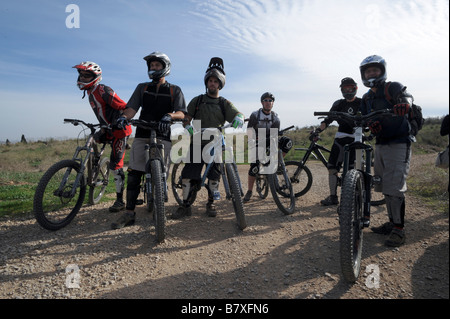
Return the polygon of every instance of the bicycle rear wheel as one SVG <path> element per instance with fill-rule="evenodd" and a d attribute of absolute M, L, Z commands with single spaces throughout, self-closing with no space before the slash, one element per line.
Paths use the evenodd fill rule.
<path fill-rule="evenodd" d="M 42 177 L 37 186 L 34 197 L 33 208 L 36 220 L 44 228 L 50 230 L 58 230 L 68 225 L 76 215 L 82 206 L 86 192 L 86 185 L 84 175 L 80 179 L 73 195 L 71 195 L 72 189 L 76 182 L 76 178 L 80 170 L 80 164 L 72 160 L 63 160 L 50 167 Z"/>
<path fill-rule="evenodd" d="M 340 241 L 340 261 L 343 275 L 345 279 L 350 282 L 355 282 L 359 276 L 361 265 L 361 261 L 363 242 L 363 220 L 364 192 L 365 190 L 363 174 L 358 170 L 353 169 L 348 172 L 344 178 L 341 195 L 341 203 L 339 207 Z"/>
<path fill-rule="evenodd" d="M 256 190 L 258 194 L 261 199 L 265 199 L 268 195 L 269 189 L 268 180 L 266 175 L 262 175 L 258 174 L 256 177 Z"/>
<path fill-rule="evenodd" d="M 292 184 L 288 175 L 285 168 L 284 161 L 280 159 L 278 169 L 276 173 L 267 176 L 269 183 L 272 195 L 277 206 L 285 215 L 289 215 L 294 213 L 295 207 L 295 196 Z"/>
<path fill-rule="evenodd" d="M 238 225 L 241 230 L 245 229 L 247 226 L 243 202 L 241 195 L 241 191 L 239 186 L 239 182 L 235 171 L 233 165 L 230 163 L 225 164 L 225 165 L 228 182 L 230 187 L 231 197 Z"/>
<path fill-rule="evenodd" d="M 295 197 L 299 197 L 305 195 L 310 189 L 312 185 L 313 179 L 312 173 L 309 168 L 305 165 L 301 166 L 300 162 L 296 161 L 287 161 L 285 164 L 287 173 L 291 181 Z"/>
<path fill-rule="evenodd" d="M 92 179 L 92 183 L 89 190 L 89 204 L 93 205 L 98 204 L 101 199 L 105 193 L 105 191 L 109 182 L 109 178 L 110 168 L 109 170 L 110 159 L 105 157 L 101 159 L 96 172 L 95 171 Z"/>
<path fill-rule="evenodd" d="M 166 220 L 164 202 L 164 183 L 162 169 L 160 160 L 152 160 L 150 164 L 151 168 L 151 176 L 153 191 L 154 216 L 155 224 L 156 241 L 159 243 L 165 240 L 165 226 Z"/>

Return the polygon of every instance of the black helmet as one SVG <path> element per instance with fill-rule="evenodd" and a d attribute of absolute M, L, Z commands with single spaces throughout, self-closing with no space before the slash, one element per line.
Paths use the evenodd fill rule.
<path fill-rule="evenodd" d="M 360 70 L 361 76 L 363 83 L 366 87 L 375 87 L 382 83 L 386 80 L 387 76 L 386 71 L 386 63 L 384 59 L 380 56 L 377 55 L 373 55 L 366 58 L 361 62 L 360 66 Z M 367 79 L 365 79 L 365 75 L 364 75 L 367 68 L 369 68 L 370 67 L 377 67 L 381 69 L 381 73 L 379 77 L 375 78 Z"/>
<path fill-rule="evenodd" d="M 357 84 L 352 78 L 348 77 L 341 79 L 340 89 L 341 87 L 341 92 L 344 98 L 348 100 L 352 100 L 356 94 L 357 90 Z M 353 90 L 351 92 L 343 91 L 343 87 L 345 86 L 353 86 Z"/>
<path fill-rule="evenodd" d="M 158 81 L 163 77 L 167 76 L 170 74 L 171 64 L 169 57 L 165 54 L 161 52 L 156 51 L 144 57 L 143 59 L 146 60 L 148 68 L 148 74 L 150 79 L 154 81 Z M 156 71 L 150 70 L 150 64 L 152 61 L 156 61 L 160 62 L 163 66 L 163 69 Z"/>
<path fill-rule="evenodd" d="M 264 99 L 268 98 L 273 99 L 271 100 L 275 101 L 275 98 L 273 94 L 269 92 L 266 92 L 262 94 L 261 99 L 260 97 L 261 103 Z"/>
<path fill-rule="evenodd" d="M 204 77 L 204 82 L 206 87 L 207 85 L 208 79 L 212 76 L 216 77 L 219 81 L 220 85 L 219 89 L 222 89 L 225 85 L 226 76 L 225 76 L 223 60 L 221 58 L 217 57 L 213 57 L 210 61 L 208 68 Z"/>

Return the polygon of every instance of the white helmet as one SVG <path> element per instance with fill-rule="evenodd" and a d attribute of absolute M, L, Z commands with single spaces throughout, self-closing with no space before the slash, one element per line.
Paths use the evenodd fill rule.
<path fill-rule="evenodd" d="M 77 82 L 77 86 L 78 86 L 80 90 L 86 90 L 91 88 L 98 84 L 98 82 L 100 82 L 102 78 L 102 71 L 99 65 L 93 62 L 87 61 L 86 62 L 82 62 L 79 64 L 72 67 L 75 68 L 79 71 L 77 72 L 84 71 L 90 72 L 92 73 L 94 77 L 92 81 L 85 83 L 87 82 L 81 82 L 80 80 L 80 76 L 78 77 Z"/>
<path fill-rule="evenodd" d="M 157 82 L 160 79 L 169 75 L 170 74 L 171 66 L 171 62 L 168 56 L 165 54 L 161 52 L 156 51 L 144 57 L 143 59 L 146 60 L 148 68 L 148 74 L 150 79 Z M 163 69 L 161 70 L 156 71 L 150 70 L 150 64 L 153 61 L 157 61 L 159 62 L 163 65 Z"/>

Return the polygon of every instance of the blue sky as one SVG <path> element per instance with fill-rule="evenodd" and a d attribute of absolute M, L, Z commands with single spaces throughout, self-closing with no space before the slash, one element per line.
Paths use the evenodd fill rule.
<path fill-rule="evenodd" d="M 112 87 L 123 100 L 128 101 L 137 84 L 148 81 L 144 56 L 155 50 L 167 53 L 172 62 L 172 71 L 167 80 L 182 87 L 187 103 L 194 97 L 204 92 L 203 76 L 210 58 L 216 56 L 223 57 L 227 76 L 226 87 L 220 92 L 247 116 L 260 107 L 259 98 L 264 91 L 271 91 L 277 98 L 273 109 L 279 113 L 283 127 L 291 125 L 303 126 L 320 124 L 313 111 L 327 111 L 334 101 L 342 97 L 339 90 L 340 79 L 351 76 L 359 83 L 358 97 L 368 90 L 361 82 L 358 65 L 366 56 L 377 54 L 386 58 L 388 80 L 400 82 L 407 86 L 426 116 L 441 116 L 449 112 L 449 0 L 408 1 L 322 0 L 311 1 L 293 0 L 169 0 L 165 1 L 147 0 L 95 0 L 41 1 L 20 0 L 2 4 L 0 10 L 0 105 L 1 109 L 0 142 L 19 140 L 22 133 L 29 139 L 76 137 L 80 129 L 63 123 L 63 118 L 78 118 L 95 123 L 95 118 L 86 99 L 82 100 L 82 93 L 76 86 L 77 73 L 72 66 L 84 60 L 96 61 L 103 69 L 103 83 Z M 79 7 L 80 28 L 66 28 L 66 18 L 72 13 L 65 10 L 70 3 Z"/>

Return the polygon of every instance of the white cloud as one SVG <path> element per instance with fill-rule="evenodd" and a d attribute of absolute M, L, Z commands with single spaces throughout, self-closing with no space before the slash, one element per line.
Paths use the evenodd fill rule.
<path fill-rule="evenodd" d="M 203 20 L 204 33 L 217 35 L 217 39 L 211 38 L 211 44 L 240 54 L 242 59 L 252 57 L 262 65 L 260 73 L 235 79 L 238 83 L 230 84 L 236 92 L 242 91 L 241 99 L 248 92 L 263 92 L 269 83 L 272 91 L 280 93 L 281 101 L 279 112 L 285 122 L 305 124 L 314 122 L 312 111 L 328 109 L 334 100 L 341 98 L 338 88 L 340 79 L 351 75 L 359 84 L 359 96 L 367 90 L 360 82 L 359 64 L 367 55 L 380 54 L 388 61 L 388 79 L 399 81 L 407 85 L 420 105 L 430 104 L 430 108 L 424 108 L 425 114 L 436 105 L 438 109 L 448 108 L 448 1 L 340 1 L 234 0 L 197 2 L 197 10 L 192 13 Z M 247 109 L 252 101 L 243 99 Z M 253 108 L 258 107 L 257 100 L 253 99 Z"/>

